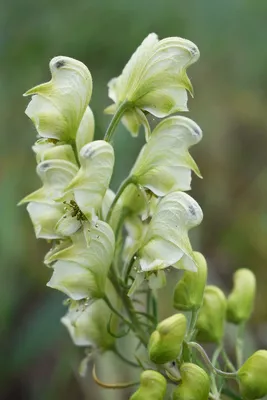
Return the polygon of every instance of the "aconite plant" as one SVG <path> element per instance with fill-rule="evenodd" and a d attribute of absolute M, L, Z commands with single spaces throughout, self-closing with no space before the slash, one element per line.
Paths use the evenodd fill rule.
<path fill-rule="evenodd" d="M 199 51 L 196 44 L 176 36 L 160 40 L 155 33 L 147 36 L 132 56 L 120 75 L 109 82 L 109 96 L 113 102 L 105 111 L 113 116 L 103 140 L 94 140 L 94 117 L 89 105 L 92 92 L 92 79 L 89 70 L 82 62 L 63 56 L 54 57 L 49 63 L 52 79 L 29 90 L 24 95 L 32 97 L 25 112 L 35 125 L 38 135 L 33 147 L 37 163 L 36 171 L 42 183 L 40 188 L 24 198 L 37 237 L 50 242 L 51 248 L 43 260 L 51 271 L 51 277 L 47 285 L 64 293 L 68 298 L 65 303 L 68 309 L 61 321 L 66 327 L 75 345 L 85 347 L 85 357 L 81 364 L 83 373 L 103 352 L 111 351 L 132 367 L 140 369 L 140 379 L 136 382 L 103 382 L 92 365 L 94 381 L 104 388 L 118 388 L 133 387 L 132 400 L 161 400 L 167 398 L 175 400 L 216 400 L 224 398 L 254 400 L 267 394 L 267 350 L 259 350 L 247 360 L 243 361 L 243 343 L 244 325 L 251 315 L 255 292 L 255 278 L 252 272 L 242 268 L 235 273 L 233 290 L 227 298 L 219 287 L 207 285 L 207 265 L 203 255 L 193 250 L 188 235 L 189 230 L 200 224 L 203 216 L 200 206 L 186 191 L 190 190 L 192 171 L 201 178 L 200 170 L 188 151 L 202 139 L 202 131 L 194 121 L 177 113 L 187 111 L 187 96 L 194 93 L 186 69 L 199 59 Z M 109 187 L 113 171 L 115 156 L 112 143 L 115 131 L 120 121 L 133 136 L 139 135 L 142 126 L 146 142 L 129 174 L 115 194 Z M 173 268 L 184 271 L 173 293 L 173 304 L 177 312 L 162 321 L 158 321 L 157 304 L 161 289 L 166 283 L 167 271 Z M 230 360 L 224 348 L 224 335 L 227 321 L 237 326 L 236 360 Z M 120 339 L 127 334 L 135 338 L 136 343 L 129 358 L 121 352 Z M 203 343 L 213 343 L 215 349 L 211 359 L 203 348 Z M 148 118 L 151 114 L 159 123 L 152 129 Z"/>

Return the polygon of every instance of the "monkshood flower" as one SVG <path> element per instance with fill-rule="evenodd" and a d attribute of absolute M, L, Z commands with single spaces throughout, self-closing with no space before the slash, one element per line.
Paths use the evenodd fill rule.
<path fill-rule="evenodd" d="M 112 174 L 114 162 L 114 152 L 112 146 L 104 141 L 95 141 L 82 147 L 80 153 L 81 167 L 79 170 L 76 163 L 74 153 L 70 145 L 57 145 L 39 150 L 44 145 L 46 148 L 47 144 L 38 144 L 36 151 L 38 157 L 41 161 L 37 167 L 37 173 L 44 184 L 41 188 L 24 198 L 20 203 L 30 202 L 27 208 L 34 226 L 35 231 L 37 238 L 55 239 L 70 235 L 77 231 L 81 225 L 81 221 L 87 218 L 91 219 L 98 212 L 101 207 L 102 200 L 107 190 Z"/>
<path fill-rule="evenodd" d="M 54 272 L 47 286 L 57 289 L 68 295 L 72 300 L 80 300 L 86 298 L 99 298 L 104 295 L 108 271 L 113 258 L 115 243 L 114 233 L 110 226 L 104 222 L 99 220 L 96 222 L 84 222 L 82 229 L 78 230 L 71 238 L 71 242 L 49 252 L 45 259 L 46 263 L 51 265 Z"/>
<path fill-rule="evenodd" d="M 209 400 L 210 383 L 210 379 L 204 369 L 195 364 L 189 363 L 183 363 L 180 369 L 181 378 L 181 382 L 174 391 L 172 396 L 172 400 Z"/>
<path fill-rule="evenodd" d="M 188 235 L 188 231 L 201 223 L 203 216 L 202 210 L 196 201 L 191 197 L 185 193 L 181 192 L 172 192 L 159 201 L 154 214 L 147 228 L 147 231 L 137 255 L 138 262 L 142 271 L 153 271 L 166 268 L 170 266 L 192 270 L 197 270 L 196 263 Z"/>
<path fill-rule="evenodd" d="M 175 116 L 166 119 L 158 124 L 148 139 L 147 144 L 144 145 L 130 174 L 137 183 L 149 189 L 157 196 L 163 196 L 170 192 L 178 190 L 189 190 L 191 187 L 191 169 L 200 177 L 201 177 L 198 167 L 188 151 L 191 146 L 198 143 L 202 137 L 202 132 L 198 125 L 190 119 L 182 116 Z"/>
<path fill-rule="evenodd" d="M 71 337 L 75 345 L 80 346 L 89 346 L 97 349 L 101 351 L 107 350 L 113 347 L 115 338 L 109 334 L 107 330 L 107 324 L 110 319 L 110 327 L 114 332 L 117 328 L 118 322 L 118 317 L 114 315 L 106 304 L 103 299 L 98 299 L 91 302 L 89 300 L 88 304 L 84 304 L 83 302 L 71 301 L 69 309 L 66 315 L 61 320 L 68 330 Z M 119 306 L 119 300 L 114 289 L 109 281 L 107 281 L 106 289 L 112 302 L 115 306 Z"/>
<path fill-rule="evenodd" d="M 248 269 L 242 268 L 236 271 L 234 275 L 234 286 L 227 300 L 227 320 L 233 323 L 238 324 L 248 320 L 250 317 L 253 310 L 254 303 L 256 291 L 256 279 L 254 273 Z"/>
<path fill-rule="evenodd" d="M 197 339 L 202 342 L 214 342 L 218 344 L 220 343 L 223 337 L 227 303 L 225 296 L 221 289 L 212 285 L 210 285 L 205 288 L 202 307 L 201 306 L 196 324 L 196 327 L 198 331 L 197 335 Z"/>
<path fill-rule="evenodd" d="M 49 65 L 52 77 L 51 81 L 39 85 L 27 91 L 24 95 L 27 96 L 31 95 L 33 96 L 25 112 L 33 122 L 38 132 L 41 137 L 51 138 L 63 141 L 70 141 L 75 139 L 78 130 L 83 117 L 86 111 L 85 119 L 87 123 L 90 115 L 90 110 L 86 110 L 92 94 L 92 80 L 91 75 L 87 67 L 81 62 L 68 57 L 59 56 L 52 59 Z"/>
<path fill-rule="evenodd" d="M 188 40 L 177 37 L 170 37 L 159 41 L 156 33 L 151 33 L 145 39 L 132 56 L 119 77 L 112 79 L 109 83 L 109 97 L 116 103 L 106 109 L 107 113 L 114 114 L 122 104 L 129 104 L 125 106 L 126 112 L 124 115 L 123 122 L 133 135 L 137 135 L 141 123 L 144 123 L 144 115 L 141 110 L 146 111 L 157 117 L 161 118 L 179 111 L 187 111 L 187 90 L 192 94 L 193 90 L 189 79 L 186 74 L 186 68 L 195 62 L 199 57 L 199 51 L 196 45 Z"/>
<path fill-rule="evenodd" d="M 130 397 L 130 400 L 163 400 L 165 396 L 167 388 L 167 384 L 166 380 L 163 375 L 158 372 L 154 370 L 147 370 L 141 373 L 140 386 L 136 392 Z"/>
<path fill-rule="evenodd" d="M 65 193 L 73 192 L 74 194 L 75 200 L 81 210 L 89 219 L 94 211 L 100 209 L 102 202 L 109 185 L 114 167 L 114 151 L 112 146 L 108 143 L 102 140 L 97 141 L 94 141 L 84 146 L 83 147 L 80 152 L 80 159 L 81 167 L 75 177 L 65 189 Z"/>

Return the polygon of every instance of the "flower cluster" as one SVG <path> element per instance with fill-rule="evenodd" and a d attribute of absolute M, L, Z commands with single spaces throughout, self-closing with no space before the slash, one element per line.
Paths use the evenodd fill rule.
<path fill-rule="evenodd" d="M 200 206 L 186 191 L 190 190 L 192 170 L 199 178 L 201 173 L 188 150 L 202 139 L 202 132 L 198 125 L 188 117 L 171 114 L 187 110 L 187 92 L 193 95 L 193 89 L 185 70 L 200 57 L 198 49 L 191 41 L 176 37 L 159 40 L 155 34 L 150 34 L 135 52 L 119 76 L 109 82 L 109 97 L 115 102 L 105 110 L 114 115 L 103 140 L 94 140 L 94 117 L 89 105 L 92 92 L 91 74 L 84 64 L 76 60 L 61 56 L 53 58 L 50 63 L 51 81 L 26 91 L 25 96 L 33 96 L 25 112 L 34 123 L 39 136 L 32 149 L 36 155 L 37 173 L 42 183 L 41 187 L 24 198 L 37 237 L 48 241 L 52 245 L 43 262 L 53 271 L 47 286 L 62 291 L 67 297 L 68 310 L 62 320 L 75 344 L 86 348 L 87 354 L 82 366 L 103 351 L 111 350 L 126 363 L 143 368 L 139 389 L 132 395 L 131 400 L 162 400 L 167 392 L 167 383 L 172 382 L 175 386 L 172 396 L 173 400 L 218 400 L 224 384 L 218 388 L 217 376 L 236 379 L 245 398 L 252 400 L 267 393 L 260 366 L 267 370 L 266 351 L 259 351 L 243 364 L 241 340 L 238 336 L 238 371 L 223 350 L 223 338 L 226 320 L 242 328 L 252 312 L 255 290 L 255 278 L 251 271 L 243 269 L 236 272 L 234 288 L 228 299 L 219 288 L 207 284 L 207 264 L 203 255 L 192 250 L 188 231 L 201 223 L 203 216 Z M 115 194 L 109 187 L 113 172 L 115 157 L 111 138 L 120 119 L 132 135 L 138 135 L 141 125 L 144 127 L 146 142 L 128 176 Z M 158 322 L 156 293 L 166 282 L 166 271 L 171 268 L 185 270 L 175 289 L 172 303 L 179 312 L 162 321 Z M 131 331 L 140 344 L 141 354 L 135 354 L 138 364 L 122 355 L 119 350 L 119 339 Z M 203 348 L 196 341 L 216 343 L 217 347 L 212 363 Z M 129 387 L 131 383 L 111 385 L 100 382 L 93 367 L 93 378 L 103 387 Z M 217 369 L 220 353 L 225 357 L 230 372 Z M 164 119 L 152 129 L 147 118 L 148 114 Z M 197 354 L 203 358 L 208 368 L 203 367 Z M 189 312 L 191 319 L 189 325 L 184 312 Z M 146 306 L 143 298 L 146 292 Z"/>

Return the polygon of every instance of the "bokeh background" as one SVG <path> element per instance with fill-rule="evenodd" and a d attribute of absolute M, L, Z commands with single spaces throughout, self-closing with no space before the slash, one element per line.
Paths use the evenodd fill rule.
<path fill-rule="evenodd" d="M 200 47 L 201 59 L 189 71 L 195 90 L 195 98 L 189 102 L 190 116 L 203 128 L 204 140 L 192 151 L 204 177 L 202 181 L 194 176 L 192 194 L 204 209 L 204 221 L 193 237 L 195 248 L 203 252 L 209 261 L 209 280 L 227 290 L 231 289 L 231 275 L 238 267 L 250 267 L 258 278 L 257 300 L 254 314 L 249 326 L 246 340 L 249 348 L 267 347 L 267 142 L 267 0 L 189 0 L 185 1 L 173 0 L 45 0 L 2 0 L 0 6 L 0 150 L 1 154 L 0 169 L 0 240 L 1 250 L 0 285 L 0 398 L 4 400 L 28 400 L 125 399 L 127 394 L 98 389 L 89 376 L 82 381 L 77 374 L 77 367 L 83 352 L 75 348 L 59 320 L 66 310 L 62 304 L 64 296 L 46 287 L 50 272 L 41 262 L 48 245 L 36 240 L 25 208 L 16 206 L 17 202 L 39 185 L 35 172 L 35 161 L 31 149 L 36 134 L 32 125 L 23 112 L 29 100 L 22 97 L 23 91 L 50 78 L 47 62 L 55 55 L 67 55 L 83 61 L 90 69 L 95 82 L 91 106 L 96 116 L 96 138 L 102 138 L 109 119 L 102 111 L 109 103 L 106 85 L 109 79 L 118 75 L 134 50 L 148 33 L 155 31 L 162 38 L 168 36 L 182 36 L 195 42 Z M 116 134 L 116 150 L 117 158 L 113 187 L 126 175 L 143 141 L 143 135 L 134 141 L 121 126 Z M 109 381 L 116 375 L 122 380 L 127 371 L 108 357 L 100 365 L 99 373 Z M 160 301 L 162 315 L 170 313 L 167 292 L 161 292 Z"/>

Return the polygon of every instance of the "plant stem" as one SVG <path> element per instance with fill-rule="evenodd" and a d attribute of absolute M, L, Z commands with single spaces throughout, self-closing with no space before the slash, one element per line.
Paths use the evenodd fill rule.
<path fill-rule="evenodd" d="M 105 134 L 104 139 L 105 141 L 109 142 L 112 140 L 113 134 L 116 128 L 124 113 L 131 105 L 131 103 L 127 101 L 123 101 L 125 102 L 121 103 L 113 117 L 109 125 Z"/>
<path fill-rule="evenodd" d="M 116 355 L 124 362 L 131 366 L 136 368 L 140 368 L 140 365 L 130 360 L 129 360 L 121 354 L 117 348 L 115 347 L 113 350 Z"/>
<path fill-rule="evenodd" d="M 130 176 L 128 176 L 122 183 L 119 188 L 113 201 L 108 212 L 106 219 L 106 220 L 108 223 L 110 219 L 115 206 L 117 203 L 121 195 L 128 185 L 132 183 L 133 183 L 134 185 L 135 181 L 134 177 Z"/>
<path fill-rule="evenodd" d="M 229 358 L 225 350 L 223 348 L 222 350 L 222 356 L 226 364 L 226 365 L 230 371 L 235 372 L 236 372 L 236 370 L 233 364 Z"/>
<path fill-rule="evenodd" d="M 240 323 L 242 324 L 239 324 L 237 332 L 236 347 L 236 358 L 238 370 L 242 365 L 243 363 L 243 351 L 244 333 L 244 323 Z"/>
<path fill-rule="evenodd" d="M 187 339 L 190 341 L 191 340 L 193 335 L 194 335 L 194 331 L 197 320 L 198 314 L 199 309 L 194 309 L 196 310 L 192 310 L 191 316 L 190 323 L 187 335 Z"/>
<path fill-rule="evenodd" d="M 208 368 L 210 371 L 211 372 L 229 379 L 236 379 L 237 375 L 237 373 L 229 373 L 222 371 L 218 369 L 213 365 L 204 349 L 198 343 L 194 342 L 190 342 L 186 343 L 191 347 L 196 349 L 201 355 Z"/>
<path fill-rule="evenodd" d="M 94 380 L 97 384 L 103 388 L 110 389 L 121 389 L 126 388 L 137 385 L 141 382 L 137 381 L 139 382 L 135 382 L 117 383 L 113 384 L 103 382 L 98 378 L 96 374 L 95 366 L 94 364 L 92 372 L 92 376 Z"/>

